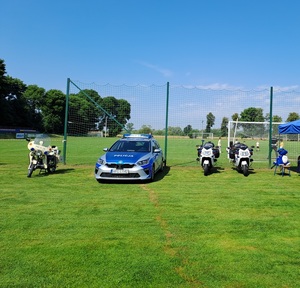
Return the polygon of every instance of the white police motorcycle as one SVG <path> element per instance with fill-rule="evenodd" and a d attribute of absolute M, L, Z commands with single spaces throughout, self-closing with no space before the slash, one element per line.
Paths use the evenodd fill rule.
<path fill-rule="evenodd" d="M 253 154 L 253 149 L 251 149 L 245 144 L 237 142 L 233 145 L 227 149 L 229 156 L 230 161 L 231 161 L 236 168 L 238 172 L 243 173 L 244 177 L 249 175 L 249 168 L 254 160 L 251 158 Z"/>
<path fill-rule="evenodd" d="M 219 156 L 219 149 L 217 148 L 215 148 L 214 144 L 211 142 L 207 142 L 203 145 L 199 146 L 197 146 L 198 154 L 199 158 L 196 159 L 199 160 L 200 164 L 204 171 L 204 175 L 207 176 L 211 171 L 214 166 L 214 165 L 217 160 L 216 158 L 220 157 Z"/>
<path fill-rule="evenodd" d="M 55 172 L 56 168 L 57 168 L 57 164 L 60 160 L 60 151 L 57 146 L 50 146 L 50 137 L 45 134 L 38 134 L 34 140 L 29 139 L 31 138 L 25 138 L 28 142 L 27 146 L 29 150 L 29 161 L 28 172 L 27 177 L 31 177 L 32 173 L 37 169 L 40 169 L 40 173 L 43 170 L 49 173 Z"/>

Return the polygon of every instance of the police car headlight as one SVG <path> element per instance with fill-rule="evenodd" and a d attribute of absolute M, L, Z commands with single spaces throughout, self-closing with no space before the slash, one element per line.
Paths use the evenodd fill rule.
<path fill-rule="evenodd" d="M 149 163 L 150 158 L 147 158 L 147 159 L 139 161 L 136 163 L 140 166 L 145 165 Z"/>
<path fill-rule="evenodd" d="M 101 158 L 99 158 L 97 161 L 98 164 L 102 165 L 106 162 Z"/>

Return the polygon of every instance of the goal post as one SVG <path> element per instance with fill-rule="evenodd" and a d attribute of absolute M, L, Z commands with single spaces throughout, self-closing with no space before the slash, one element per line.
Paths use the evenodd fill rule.
<path fill-rule="evenodd" d="M 283 123 L 279 122 L 272 122 L 272 127 L 270 127 L 270 122 L 257 122 L 241 121 L 238 120 L 234 121 L 228 121 L 228 147 L 237 142 L 244 143 L 250 147 L 254 148 L 254 159 L 257 161 L 269 161 L 269 139 L 271 139 L 271 144 L 272 150 L 276 151 L 280 146 L 280 142 L 284 142 L 287 140 L 286 135 L 278 135 L 278 126 Z M 271 156 L 272 159 L 277 157 L 275 151 Z"/>

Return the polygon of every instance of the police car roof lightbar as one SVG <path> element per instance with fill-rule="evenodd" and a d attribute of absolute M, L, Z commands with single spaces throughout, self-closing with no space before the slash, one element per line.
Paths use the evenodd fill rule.
<path fill-rule="evenodd" d="M 128 134 L 124 134 L 123 137 L 124 138 L 142 138 L 151 139 L 153 136 L 150 134 L 132 134 L 126 133 Z"/>

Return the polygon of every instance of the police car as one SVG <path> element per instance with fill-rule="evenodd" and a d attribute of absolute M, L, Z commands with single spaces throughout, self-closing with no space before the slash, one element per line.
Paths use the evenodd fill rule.
<path fill-rule="evenodd" d="M 154 180 L 155 174 L 159 171 L 163 171 L 165 162 L 163 153 L 157 141 L 149 134 L 124 134 L 124 136 L 113 144 L 109 149 L 105 148 L 103 149 L 106 153 L 99 158 L 95 166 L 95 177 L 98 182 L 102 180 Z"/>

